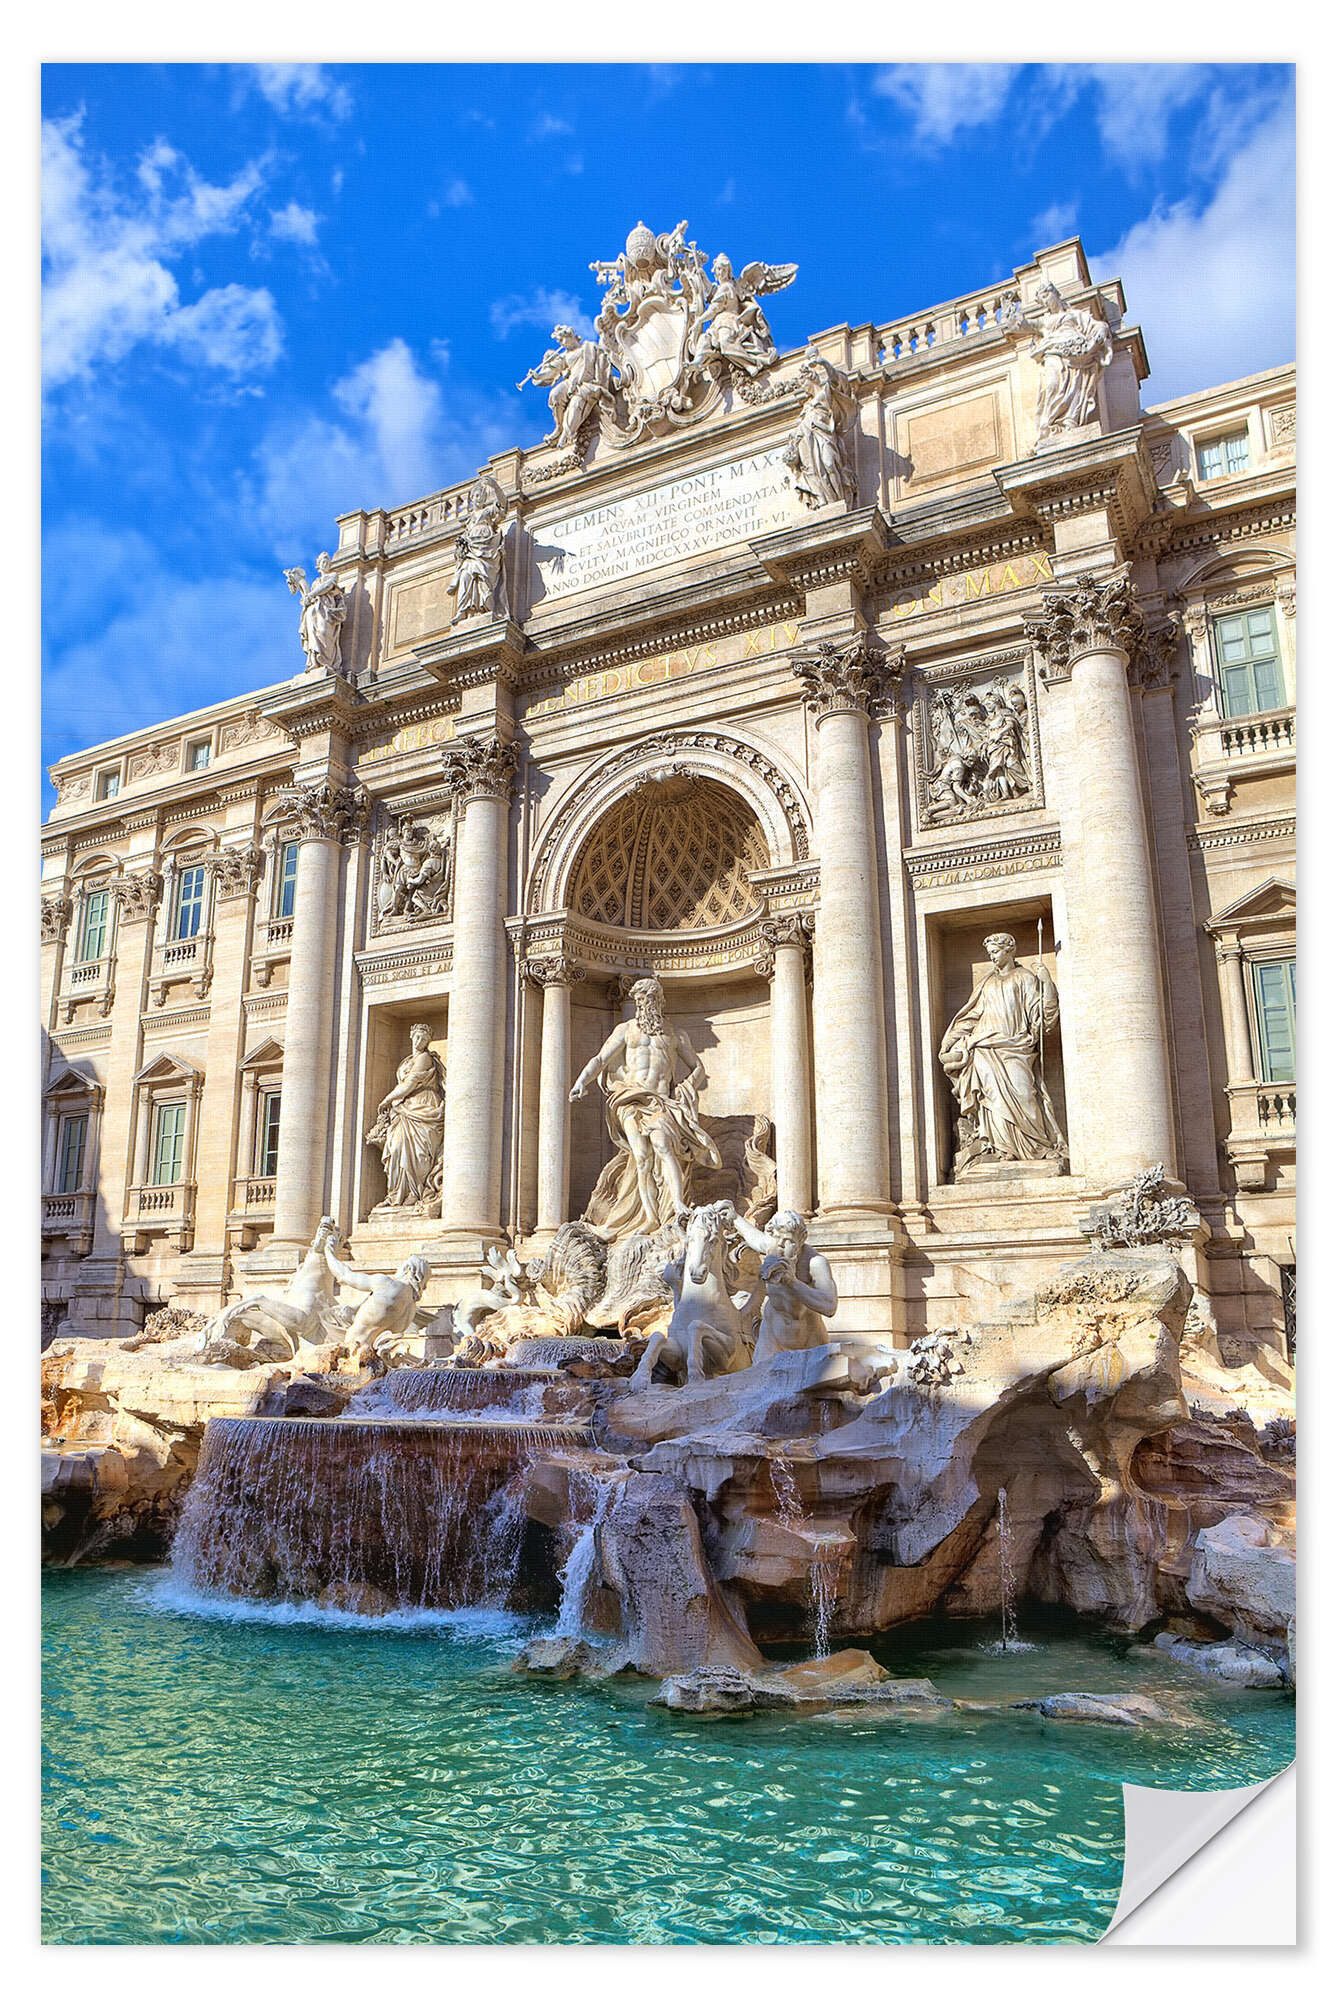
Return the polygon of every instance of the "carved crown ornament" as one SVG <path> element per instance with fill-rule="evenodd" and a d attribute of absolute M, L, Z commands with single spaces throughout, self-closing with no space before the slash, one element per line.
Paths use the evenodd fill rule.
<path fill-rule="evenodd" d="M 874 717 L 897 715 L 901 681 L 906 658 L 904 647 L 889 654 L 860 636 L 848 642 L 821 641 L 815 653 L 794 656 L 790 665 L 802 689 L 802 698 L 818 723 L 833 714 L 858 712 Z"/>
<path fill-rule="evenodd" d="M 366 828 L 371 802 L 364 788 L 357 786 L 340 786 L 322 781 L 314 784 L 285 786 L 275 796 L 273 814 L 293 823 L 296 837 L 300 841 L 321 839 L 350 843 L 360 839 Z"/>
<path fill-rule="evenodd" d="M 710 258 L 686 237 L 686 221 L 667 232 L 656 233 L 641 222 L 630 232 L 623 251 L 611 261 L 593 261 L 589 267 L 606 293 L 591 334 L 558 324 L 551 335 L 555 344 L 519 382 L 547 389 L 552 428 L 543 442 L 559 453 L 553 463 L 527 476 L 533 485 L 579 467 L 596 431 L 614 447 L 626 448 L 645 436 L 663 437 L 717 406 L 724 385 L 749 404 L 771 401 L 778 392 L 766 379 L 779 354 L 759 299 L 792 283 L 798 267 L 752 262 L 737 273 L 724 253 Z"/>
<path fill-rule="evenodd" d="M 583 981 L 587 977 L 586 969 L 578 960 L 563 954 L 528 959 L 523 966 L 527 978 L 543 989 L 554 986 L 569 986 Z"/>
<path fill-rule="evenodd" d="M 518 768 L 519 756 L 517 746 L 499 739 L 474 737 L 466 739 L 446 749 L 442 757 L 442 765 L 447 789 L 463 804 L 476 799 L 509 800 Z"/>
<path fill-rule="evenodd" d="M 1065 587 L 1043 593 L 1041 612 L 1024 620 L 1024 633 L 1043 658 L 1041 678 L 1047 685 L 1068 679 L 1077 660 L 1091 652 L 1117 651 L 1132 659 L 1143 644 L 1146 628 L 1136 593 L 1127 576 L 1104 581 L 1094 577 L 1081 577 Z"/>
<path fill-rule="evenodd" d="M 762 945 L 753 962 L 755 974 L 762 979 L 771 979 L 776 971 L 778 949 L 795 946 L 799 949 L 805 970 L 809 970 L 808 957 L 815 930 L 816 916 L 813 910 L 782 912 L 760 922 L 759 931 Z"/>

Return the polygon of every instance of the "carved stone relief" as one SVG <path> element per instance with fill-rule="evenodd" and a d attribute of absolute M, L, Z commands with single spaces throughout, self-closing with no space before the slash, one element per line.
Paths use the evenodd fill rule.
<path fill-rule="evenodd" d="M 372 883 L 372 928 L 376 934 L 447 919 L 451 913 L 455 826 L 452 806 L 435 812 L 407 813 L 390 816 L 376 843 Z"/>
<path fill-rule="evenodd" d="M 1043 803 L 1032 669 L 1027 651 L 1015 651 L 918 676 L 913 725 L 918 824 L 923 827 L 983 818 L 1027 809 Z"/>
<path fill-rule="evenodd" d="M 73 907 L 71 898 L 65 895 L 56 895 L 41 898 L 41 943 L 56 942 L 64 935 Z"/>

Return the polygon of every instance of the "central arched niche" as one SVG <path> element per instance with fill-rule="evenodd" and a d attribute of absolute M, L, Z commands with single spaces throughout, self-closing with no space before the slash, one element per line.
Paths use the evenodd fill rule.
<path fill-rule="evenodd" d="M 596 823 L 579 853 L 572 872 L 568 906 L 575 917 L 618 929 L 665 932 L 693 931 L 728 926 L 758 912 L 762 900 L 750 881 L 750 872 L 769 864 L 768 842 L 756 816 L 741 796 L 713 778 L 664 770 L 641 777 Z"/>

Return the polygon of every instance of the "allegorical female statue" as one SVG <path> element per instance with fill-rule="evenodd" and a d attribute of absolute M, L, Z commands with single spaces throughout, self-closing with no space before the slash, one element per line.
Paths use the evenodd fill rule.
<path fill-rule="evenodd" d="M 442 1149 L 444 1126 L 445 1068 L 439 1056 L 430 1049 L 431 1029 L 425 1024 L 415 1024 L 410 1028 L 411 1052 L 398 1066 L 395 1084 L 380 1103 L 375 1123 L 365 1138 L 381 1150 L 387 1186 L 384 1206 L 437 1212 L 442 1180 Z"/>
<path fill-rule="evenodd" d="M 347 613 L 346 596 L 333 569 L 332 559 L 326 551 L 317 557 L 315 581 L 308 586 L 305 570 L 299 567 L 284 571 L 284 577 L 290 591 L 301 599 L 300 638 L 309 671 L 337 673 L 341 665 L 341 632 Z"/>
<path fill-rule="evenodd" d="M 454 620 L 477 614 L 507 611 L 503 566 L 505 498 L 497 483 L 485 474 L 476 481 L 468 497 L 467 516 L 457 542 L 455 582 L 456 594 Z"/>
<path fill-rule="evenodd" d="M 783 452 L 783 462 L 793 471 L 795 490 L 807 506 L 818 507 L 840 501 L 855 504 L 856 486 L 851 427 L 856 407 L 846 375 L 819 356 L 804 362 L 799 374 L 806 398 L 791 439 Z"/>
<path fill-rule="evenodd" d="M 1044 369 L 1037 410 L 1037 442 L 1092 422 L 1096 416 L 1096 386 L 1098 374 L 1112 359 L 1112 339 L 1109 327 L 1084 309 L 1069 306 L 1053 282 L 1046 281 L 1035 295 L 1044 312 L 1040 335 L 1030 351 Z"/>
<path fill-rule="evenodd" d="M 1035 972 L 1017 963 L 1014 937 L 1000 932 L 983 941 L 992 966 L 947 1028 L 939 1050 L 940 1063 L 951 1080 L 959 1111 L 955 1170 L 978 1160 L 1013 1161 L 1062 1160 L 1068 1152 L 1041 1074 L 1045 1037 L 1058 1020 L 1059 1004 L 1054 984 L 1043 965 Z"/>

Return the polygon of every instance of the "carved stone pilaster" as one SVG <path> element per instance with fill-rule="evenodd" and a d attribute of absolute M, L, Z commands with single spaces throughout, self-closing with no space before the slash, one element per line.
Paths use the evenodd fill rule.
<path fill-rule="evenodd" d="M 160 901 L 163 884 L 161 875 L 152 869 L 114 879 L 108 885 L 118 905 L 120 924 L 151 919 Z"/>
<path fill-rule="evenodd" d="M 240 848 L 228 848 L 206 857 L 204 865 L 214 882 L 218 900 L 227 900 L 254 894 L 257 885 L 263 858 L 261 849 L 248 845 Z"/>
<path fill-rule="evenodd" d="M 286 787 L 278 794 L 278 803 L 293 822 L 297 841 L 327 839 L 349 844 L 359 839 L 365 831 L 371 803 L 368 795 L 361 786 L 345 787 L 324 782 Z"/>
<path fill-rule="evenodd" d="M 73 908 L 72 899 L 66 895 L 47 896 L 41 899 L 41 940 L 42 944 L 57 942 L 63 937 L 71 917 Z"/>
<path fill-rule="evenodd" d="M 777 965 L 778 947 L 794 945 L 801 948 L 804 967 L 809 972 L 809 947 L 814 934 L 815 918 L 813 911 L 782 912 L 765 920 L 759 928 L 764 947 L 754 957 L 753 966 L 756 976 L 769 980 L 773 978 Z"/>
<path fill-rule="evenodd" d="M 1088 652 L 1119 651 L 1132 658 L 1144 641 L 1145 627 L 1135 590 L 1126 576 L 1104 581 L 1090 575 L 1043 595 L 1041 613 L 1024 621 L 1025 636 L 1042 656 L 1041 678 L 1047 685 L 1068 679 L 1077 660 Z"/>
<path fill-rule="evenodd" d="M 476 798 L 488 798 L 508 802 L 518 767 L 518 747 L 495 738 L 470 738 L 448 748 L 443 754 L 442 763 L 446 784 L 461 803 Z"/>
<path fill-rule="evenodd" d="M 1174 664 L 1182 628 L 1175 618 L 1169 617 L 1154 627 L 1146 628 L 1131 660 L 1131 675 L 1136 685 L 1144 692 L 1168 690 L 1176 677 Z"/>
<path fill-rule="evenodd" d="M 814 653 L 793 658 L 792 669 L 802 688 L 802 698 L 818 723 L 831 714 L 861 711 L 871 717 L 897 715 L 905 654 L 903 647 L 889 654 L 860 636 L 848 642 L 821 642 Z"/>
<path fill-rule="evenodd" d="M 524 975 L 535 984 L 544 989 L 552 986 L 568 986 L 583 981 L 586 977 L 586 970 L 580 962 L 572 958 L 561 955 L 544 957 L 524 961 Z"/>

